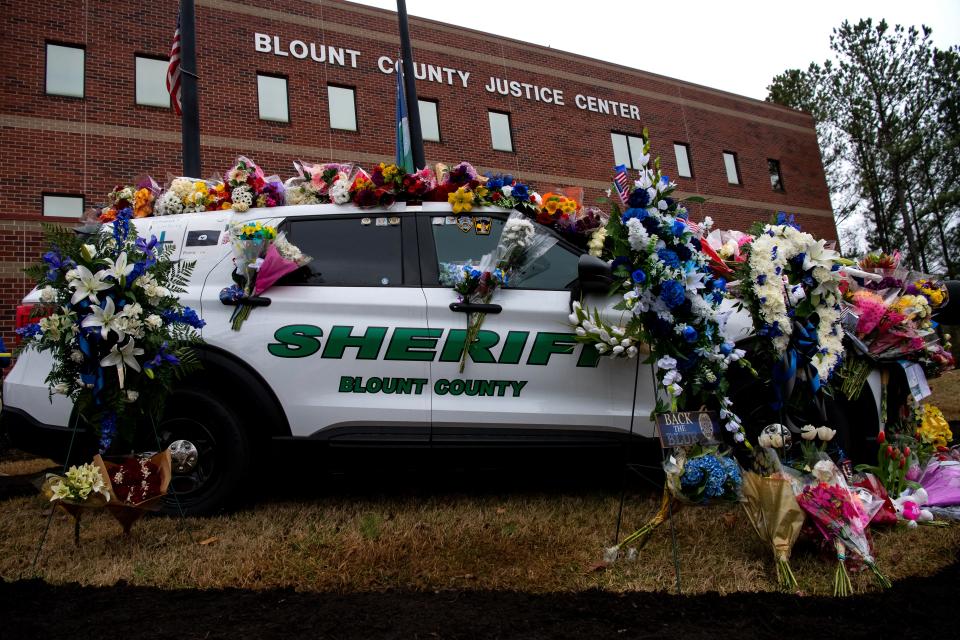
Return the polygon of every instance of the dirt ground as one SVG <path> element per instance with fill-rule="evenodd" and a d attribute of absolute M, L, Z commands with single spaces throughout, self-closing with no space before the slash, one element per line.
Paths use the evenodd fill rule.
<path fill-rule="evenodd" d="M 38 580 L 0 583 L 0 631 L 5 638 L 101 638 L 118 634 L 126 640 L 141 638 L 213 639 L 218 638 L 570 638 L 801 638 L 841 636 L 847 638 L 913 638 L 948 629 L 952 623 L 942 617 L 955 603 L 960 567 L 956 562 L 935 576 L 900 581 L 889 591 L 846 599 L 806 598 L 771 593 L 683 596 L 647 592 L 618 594 L 597 590 L 575 593 L 539 594 L 499 591 L 394 591 L 346 594 L 301 593 L 288 589 L 263 591 L 182 589 L 169 591 L 121 584 L 109 587 L 54 586 Z"/>

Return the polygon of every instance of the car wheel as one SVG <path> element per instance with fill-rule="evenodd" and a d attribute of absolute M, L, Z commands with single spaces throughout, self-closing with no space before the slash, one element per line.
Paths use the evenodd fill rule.
<path fill-rule="evenodd" d="M 232 409 L 224 403 L 213 392 L 200 388 L 175 390 L 168 399 L 163 418 L 159 423 L 157 437 L 160 450 L 170 447 L 173 459 L 171 481 L 161 510 L 172 515 L 178 515 L 181 509 L 185 515 L 202 515 L 222 510 L 236 504 L 242 497 L 252 458 L 250 436 Z"/>

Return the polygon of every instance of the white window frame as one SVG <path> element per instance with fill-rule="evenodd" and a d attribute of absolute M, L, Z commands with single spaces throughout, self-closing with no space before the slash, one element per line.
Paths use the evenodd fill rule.
<path fill-rule="evenodd" d="M 633 159 L 642 157 L 643 153 L 643 137 L 611 131 L 611 143 L 614 153 L 614 164 L 618 165 L 623 164 L 629 169 L 638 169 L 643 168 Z M 626 153 L 626 162 L 623 162 L 624 158 L 622 153 L 618 154 L 618 146 L 622 147 L 621 151 Z M 623 141 L 618 145 L 619 138 Z"/>
<path fill-rule="evenodd" d="M 439 103 L 437 100 L 418 98 L 418 104 L 421 126 L 421 130 L 424 141 L 441 142 L 441 132 L 439 120 Z M 423 124 L 427 120 L 424 116 L 424 104 L 432 105 L 432 118 L 436 125 L 436 137 L 427 137 Z"/>

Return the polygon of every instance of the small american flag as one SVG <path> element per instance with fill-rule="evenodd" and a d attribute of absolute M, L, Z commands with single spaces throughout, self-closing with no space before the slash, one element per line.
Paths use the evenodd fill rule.
<path fill-rule="evenodd" d="M 696 235 L 701 235 L 702 231 L 701 226 L 693 221 L 689 219 L 683 219 L 682 219 L 689 229 Z"/>
<path fill-rule="evenodd" d="M 621 164 L 616 166 L 613 184 L 615 191 L 617 192 L 622 204 L 626 205 L 629 196 L 628 189 L 628 181 L 626 171 L 626 166 Z"/>
<path fill-rule="evenodd" d="M 172 105 L 177 115 L 181 115 L 181 71 L 180 67 L 181 61 L 180 36 L 180 15 L 178 10 L 177 24 L 171 49 L 168 69 L 166 79 L 166 86 L 171 98 Z"/>

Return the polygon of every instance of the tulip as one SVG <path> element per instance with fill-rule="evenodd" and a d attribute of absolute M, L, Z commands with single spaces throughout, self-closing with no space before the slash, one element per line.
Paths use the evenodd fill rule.
<path fill-rule="evenodd" d="M 892 446 L 888 445 L 886 449 L 886 455 L 891 458 L 894 457 L 894 449 Z"/>
<path fill-rule="evenodd" d="M 908 446 L 906 447 L 905 447 L 903 452 L 904 454 L 904 456 L 910 456 L 911 452 L 911 450 L 909 446 Z"/>
<path fill-rule="evenodd" d="M 836 430 L 831 429 L 825 426 L 822 426 L 817 429 L 817 435 L 819 439 L 825 442 L 831 441 L 836 434 Z"/>
<path fill-rule="evenodd" d="M 901 458 L 899 465 L 899 466 L 901 469 L 905 467 L 906 461 L 906 459 L 905 458 Z"/>
<path fill-rule="evenodd" d="M 807 425 L 801 428 L 801 437 L 805 440 L 814 440 L 817 436 L 817 429 L 811 425 Z"/>
<path fill-rule="evenodd" d="M 878 444 L 882 444 L 885 442 L 886 438 L 885 433 L 884 431 L 880 431 L 877 436 L 876 440 Z"/>

